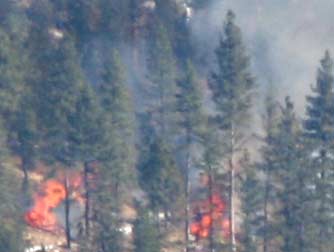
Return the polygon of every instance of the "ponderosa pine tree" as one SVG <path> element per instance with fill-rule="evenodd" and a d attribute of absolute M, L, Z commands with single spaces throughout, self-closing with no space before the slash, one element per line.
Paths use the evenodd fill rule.
<path fill-rule="evenodd" d="M 165 27 L 167 35 L 170 41 L 172 50 L 174 53 L 177 60 L 183 64 L 191 57 L 193 46 L 190 40 L 191 36 L 190 26 L 188 24 L 186 15 L 184 7 L 180 1 L 168 0 L 155 0 L 156 6 L 152 21 L 153 26 L 157 23 L 161 24 Z M 148 28 L 154 29 L 152 26 Z"/>
<path fill-rule="evenodd" d="M 187 63 L 185 72 L 183 78 L 178 83 L 179 91 L 177 95 L 177 108 L 180 115 L 180 120 L 179 122 L 181 130 L 182 143 L 181 150 L 183 158 L 182 166 L 184 167 L 182 170 L 184 177 L 185 219 L 185 243 L 186 251 L 189 251 L 189 227 L 190 209 L 189 205 L 190 183 L 189 177 L 190 169 L 194 162 L 193 151 L 194 144 L 200 142 L 200 136 L 203 130 L 203 121 L 202 100 L 200 92 L 199 81 L 195 73 L 195 69 L 189 61 Z"/>
<path fill-rule="evenodd" d="M 134 118 L 125 72 L 117 51 L 112 51 L 104 64 L 102 72 L 102 81 L 97 87 L 97 92 L 102 112 L 103 142 L 103 146 L 99 153 L 101 165 L 99 175 L 99 188 L 95 196 L 95 209 L 97 216 L 97 239 L 99 248 L 112 251 L 118 251 L 122 246 L 119 229 L 120 222 L 119 215 L 120 208 L 123 201 L 124 195 L 136 176 L 133 169 L 134 165 Z"/>
<path fill-rule="evenodd" d="M 147 194 L 149 198 L 151 207 L 155 217 L 159 223 L 158 218 L 159 212 L 164 213 L 165 218 L 164 223 L 166 228 L 168 223 L 172 223 L 175 218 L 175 210 L 180 203 L 182 196 L 176 193 L 183 189 L 183 182 L 182 177 L 174 159 L 172 145 L 175 141 L 175 136 L 177 123 L 176 98 L 176 78 L 174 57 L 169 38 L 166 30 L 163 25 L 159 25 L 151 29 L 152 38 L 149 45 L 150 47 L 148 61 L 147 60 L 148 70 L 149 86 L 146 87 L 147 95 L 150 100 L 149 106 L 145 112 L 150 119 L 150 127 L 153 131 L 150 136 L 144 136 L 148 142 L 143 144 L 148 146 L 148 148 L 143 148 L 141 160 L 139 167 L 139 178 L 140 184 Z"/>
<path fill-rule="evenodd" d="M 0 224 L 0 249 L 3 251 L 8 251 L 19 252 L 23 250 L 23 240 L 24 224 L 21 218 L 23 213 L 19 210 L 23 208 L 18 204 L 17 197 L 15 196 L 19 194 L 21 189 L 15 179 L 15 174 L 11 172 L 9 168 L 1 166 L 0 171 L 0 178 L 1 188 L 0 197 L 2 202 L 0 208 L 0 215 L 1 219 Z"/>
<path fill-rule="evenodd" d="M 77 94 L 77 100 L 75 106 L 75 111 L 69 118 L 70 127 L 69 132 L 69 143 L 71 146 L 72 157 L 74 161 L 83 164 L 84 183 L 85 189 L 85 212 L 84 216 L 85 222 L 85 235 L 88 240 L 90 233 L 91 205 L 91 189 L 92 185 L 89 184 L 90 164 L 99 160 L 99 153 L 102 149 L 104 128 L 101 127 L 102 123 L 101 112 L 96 94 L 92 87 L 88 83 L 84 83 Z"/>
<path fill-rule="evenodd" d="M 1 115 L 7 117 L 5 118 L 10 118 L 17 109 L 18 107 L 21 92 L 23 88 L 24 75 L 21 67 L 19 51 L 18 49 L 12 46 L 12 42 L 10 37 L 8 33 L 0 27 L 0 78 L 0 97 L 1 101 L 0 111 Z"/>
<path fill-rule="evenodd" d="M 166 238 L 166 236 L 169 232 L 179 221 L 179 213 L 184 202 L 182 192 L 184 188 L 184 183 L 182 175 L 174 159 L 174 156 L 170 148 L 170 145 L 161 137 L 156 134 L 154 124 L 152 124 L 152 119 L 149 114 L 144 114 L 142 119 L 141 128 L 142 136 L 140 158 L 138 166 L 138 179 L 140 187 L 144 190 L 147 196 L 148 200 L 147 208 L 150 213 L 149 221 L 153 222 L 157 229 L 161 245 L 165 248 L 171 246 L 179 246 L 180 244 L 171 243 Z"/>
<path fill-rule="evenodd" d="M 43 138 L 43 159 L 52 162 L 58 162 L 65 165 L 69 165 L 73 163 L 71 149 L 69 140 L 70 126 L 69 119 L 76 113 L 76 104 L 78 95 L 83 84 L 83 77 L 78 60 L 74 44 L 70 37 L 66 34 L 65 38 L 60 40 L 54 41 L 50 38 L 45 37 L 40 42 L 41 44 L 46 43 L 52 45 L 44 45 L 36 56 L 40 67 L 38 82 L 34 87 L 34 91 L 37 97 L 36 101 L 38 118 L 39 130 Z M 48 64 L 42 63 L 47 61 Z"/>
<path fill-rule="evenodd" d="M 21 25 L 8 24 L 4 29 L 0 27 L 0 76 L 0 95 L 1 101 L 0 112 L 1 116 L 6 118 L 5 126 L 9 131 L 9 140 L 11 144 L 10 148 L 23 159 L 21 168 L 24 174 L 23 178 L 22 185 L 26 185 L 28 181 L 28 168 L 31 168 L 32 154 L 29 150 L 33 149 L 33 142 L 26 143 L 22 132 L 28 130 L 34 131 L 32 128 L 28 129 L 30 125 L 26 124 L 24 125 L 18 124 L 17 120 L 24 120 L 23 113 L 29 113 L 32 114 L 31 107 L 29 112 L 27 106 L 25 112 L 23 110 L 22 104 L 29 94 L 26 82 L 27 65 L 26 56 L 26 52 L 23 52 L 23 42 L 25 41 L 18 40 L 18 36 L 26 37 L 25 35 L 19 32 Z M 22 116 L 17 116 L 19 112 Z M 17 27 L 16 31 L 13 29 Z"/>
<path fill-rule="evenodd" d="M 86 245 L 94 247 L 89 251 L 113 252 L 122 251 L 122 241 L 123 237 L 120 231 L 120 202 L 118 198 L 114 196 L 112 180 L 110 179 L 113 175 L 112 169 L 108 166 L 102 165 L 99 170 L 99 179 L 94 197 L 94 232 L 92 232 L 92 240 L 91 244 L 86 242 Z"/>
<path fill-rule="evenodd" d="M 11 41 L 11 45 L 15 47 L 15 49 L 20 56 L 20 65 L 16 69 L 17 73 L 21 75 L 21 82 L 17 91 L 19 98 L 17 104 L 17 108 L 13 111 L 12 115 L 7 122 L 7 126 L 10 130 L 9 138 L 11 143 L 9 146 L 13 152 L 21 158 L 21 168 L 24 173 L 22 187 L 24 193 L 28 192 L 28 171 L 32 169 L 38 154 L 38 134 L 36 118 L 36 113 L 34 105 L 34 101 L 35 97 L 32 89 L 32 85 L 35 71 L 34 66 L 29 60 L 29 56 L 30 50 L 26 46 L 29 41 L 30 22 L 28 20 L 24 12 L 17 7 L 7 18 L 6 29 Z M 23 195 L 27 199 L 27 195 Z"/>
<path fill-rule="evenodd" d="M 277 204 L 277 195 L 275 195 L 276 187 L 274 184 L 274 173 L 279 165 L 278 164 L 276 148 L 277 135 L 279 120 L 278 107 L 276 102 L 271 95 L 270 93 L 265 100 L 265 112 L 262 119 L 263 121 L 263 126 L 265 134 L 262 140 L 265 145 L 260 149 L 262 158 L 261 162 L 257 164 L 257 168 L 264 173 L 263 184 L 263 188 L 262 213 L 261 217 L 263 218 L 259 232 L 259 236 L 261 237 L 262 241 L 262 248 L 263 252 L 269 252 L 271 247 L 274 247 L 272 243 L 277 233 L 272 222 L 273 219 L 275 219 L 276 212 L 271 211 L 271 206 Z"/>
<path fill-rule="evenodd" d="M 23 250 L 23 235 L 24 229 L 23 222 L 21 218 L 22 214 L 21 210 L 22 208 L 19 204 L 17 197 L 20 193 L 20 184 L 16 182 L 16 174 L 11 167 L 4 163 L 5 159 L 9 157 L 8 156 L 9 152 L 7 148 L 7 136 L 8 134 L 2 122 L 1 121 L 0 134 L 0 158 L 1 162 L 0 169 L 0 197 L 1 201 L 0 208 L 0 249 L 3 251 L 8 251 L 19 252 Z"/>
<path fill-rule="evenodd" d="M 21 97 L 20 101 L 19 108 L 15 113 L 14 117 L 11 122 L 11 126 L 12 134 L 14 135 L 15 143 L 12 147 L 12 150 L 21 157 L 21 165 L 24 176 L 23 175 L 22 190 L 23 192 L 27 192 L 29 183 L 28 177 L 28 173 L 34 166 L 38 153 L 37 145 L 38 143 L 39 134 L 37 125 L 37 121 L 35 109 L 33 107 L 33 97 L 30 91 L 25 87 L 25 94 Z"/>
<path fill-rule="evenodd" d="M 102 82 L 98 87 L 98 93 L 104 115 L 104 125 L 106 132 L 107 130 L 105 149 L 102 159 L 112 163 L 113 177 L 114 183 L 113 190 L 117 195 L 121 188 L 119 183 L 123 183 L 123 187 L 134 174 L 132 169 L 134 162 L 134 115 L 132 107 L 130 94 L 128 89 L 125 71 L 121 61 L 119 53 L 117 51 L 113 51 L 105 63 L 104 69 L 102 73 Z"/>
<path fill-rule="evenodd" d="M 261 227 L 261 218 L 263 217 L 262 212 L 263 194 L 264 192 L 262 184 L 259 177 L 259 171 L 257 168 L 257 166 L 251 163 L 250 156 L 249 152 L 246 150 L 242 159 L 240 165 L 244 171 L 240 176 L 241 183 L 240 190 L 240 195 L 242 218 L 242 224 L 241 228 L 242 232 L 240 241 L 241 247 L 240 251 L 245 252 L 256 251 L 260 243 L 260 239 L 259 234 Z"/>
<path fill-rule="evenodd" d="M 308 181 L 309 174 L 307 162 L 310 160 L 304 156 L 306 156 L 303 140 L 298 120 L 295 115 L 293 104 L 287 96 L 285 100 L 285 105 L 281 107 L 281 116 L 277 115 L 277 106 L 272 98 L 267 98 L 266 114 L 264 118 L 266 135 L 264 139 L 264 145 L 261 150 L 262 160 L 257 166 L 259 170 L 263 172 L 264 176 L 263 185 L 263 201 L 261 227 L 258 234 L 262 239 L 263 251 L 305 251 L 305 238 L 306 223 L 312 215 L 312 207 L 309 200 Z"/>
<path fill-rule="evenodd" d="M 175 111 L 176 77 L 175 61 L 166 29 L 160 24 L 152 30 L 152 38 L 149 47 L 149 55 L 147 63 L 148 67 L 149 78 L 151 85 L 147 88 L 148 96 L 151 100 L 150 107 L 148 112 L 151 113 L 155 122 L 157 134 L 166 139 L 172 139 L 170 138 L 175 132 L 176 115 Z"/>
<path fill-rule="evenodd" d="M 334 135 L 334 120 L 333 116 L 334 106 L 334 86 L 333 61 L 328 50 L 324 57 L 321 61 L 321 65 L 318 71 L 316 85 L 312 88 L 313 94 L 307 97 L 307 118 L 304 123 L 305 134 L 309 141 L 310 145 L 310 151 L 309 155 L 316 157 L 312 160 L 313 172 L 312 176 L 315 189 L 313 201 L 313 229 L 314 233 L 309 235 L 314 237 L 309 240 L 309 247 L 321 252 L 333 250 L 333 244 L 330 237 L 333 237 L 334 215 L 333 193 L 334 189 L 334 173 L 332 156 Z"/>
<path fill-rule="evenodd" d="M 244 142 L 246 137 L 244 133 L 245 127 L 249 126 L 250 120 L 249 118 L 252 105 L 252 95 L 254 94 L 255 84 L 254 80 L 250 72 L 250 65 L 249 58 L 246 54 L 242 41 L 241 32 L 239 28 L 235 23 L 235 16 L 232 11 L 228 11 L 222 35 L 218 46 L 215 52 L 216 54 L 217 69 L 213 72 L 209 81 L 209 86 L 212 92 L 213 99 L 216 105 L 217 111 L 217 116 L 213 119 L 222 132 L 224 136 L 221 140 L 225 148 L 225 157 L 227 160 L 227 165 L 228 169 L 226 171 L 229 175 L 228 184 L 229 198 L 228 202 L 230 223 L 230 236 L 231 250 L 236 251 L 235 208 L 235 164 L 238 153 Z"/>
<path fill-rule="evenodd" d="M 42 36 L 40 51 L 36 52 L 37 61 L 40 68 L 38 79 L 34 87 L 34 91 L 36 95 L 36 103 L 39 133 L 41 134 L 42 140 L 40 146 L 42 160 L 46 161 L 52 164 L 59 164 L 65 167 L 64 185 L 67 192 L 65 202 L 65 214 L 67 247 L 71 247 L 71 230 L 69 217 L 70 211 L 70 191 L 67 174 L 68 169 L 74 168 L 75 157 L 73 155 L 75 143 L 71 142 L 71 124 L 70 120 L 75 116 L 77 103 L 79 94 L 84 82 L 83 75 L 78 58 L 74 43 L 70 36 L 67 33 L 64 38 L 60 39 L 52 40 L 54 38 L 49 38 L 45 34 L 41 34 Z"/>
<path fill-rule="evenodd" d="M 308 159 L 303 158 L 307 155 L 304 149 L 304 145 L 301 132 L 301 128 L 295 114 L 293 105 L 288 96 L 285 101 L 285 105 L 282 109 L 282 115 L 278 126 L 278 130 L 276 138 L 276 143 L 277 167 L 274 172 L 275 177 L 274 182 L 276 185 L 275 189 L 277 197 L 280 203 L 279 210 L 277 213 L 277 226 L 278 232 L 283 242 L 281 250 L 285 252 L 300 252 L 304 251 L 305 243 L 305 235 L 303 230 L 305 229 L 305 222 L 310 214 L 312 214 L 309 210 L 309 204 L 307 188 L 307 178 L 309 174 L 306 163 Z"/>
<path fill-rule="evenodd" d="M 150 213 L 146 208 L 142 206 L 137 207 L 138 214 L 137 218 L 134 224 L 134 252 L 161 252 L 161 244 L 159 235 L 159 231 L 155 222 Z"/>
<path fill-rule="evenodd" d="M 215 126 L 208 122 L 208 118 L 206 118 L 205 123 L 206 129 L 202 137 L 201 142 L 204 149 L 201 164 L 202 168 L 206 173 L 208 177 L 207 194 L 208 199 L 212 199 L 214 186 L 217 182 L 216 176 L 221 175 L 221 159 L 223 151 L 219 137 L 219 133 L 217 134 L 218 130 Z M 223 245 L 220 241 L 221 235 L 221 230 L 216 230 L 212 224 L 210 228 L 209 239 L 209 251 L 212 252 L 216 249 L 220 249 L 222 245 L 225 248 L 225 241 L 223 241 Z M 212 219 L 213 212 L 210 206 L 210 214 Z M 226 195 L 220 195 L 225 198 Z M 212 202 L 210 202 L 211 207 L 212 206 Z"/>
<path fill-rule="evenodd" d="M 6 0 L 2 2 L 0 9 L 1 14 L 0 37 L 0 96 L 2 100 L 0 107 L 0 179 L 1 189 L 0 196 L 2 203 L 0 207 L 0 250 L 7 251 L 23 251 L 23 233 L 25 230 L 22 218 L 22 207 L 18 195 L 22 195 L 21 184 L 18 180 L 17 174 L 8 160 L 10 157 L 10 150 L 18 146 L 17 133 L 13 126 L 13 122 L 17 119 L 17 113 L 21 113 L 21 102 L 25 89 L 25 75 L 27 72 L 26 57 L 27 53 L 24 49 L 24 44 L 28 36 L 29 24 L 25 18 L 24 13 L 18 13 L 18 9 L 14 2 Z M 21 165 L 24 175 L 22 184 L 25 185 L 27 181 L 27 177 L 24 171 L 26 169 Z"/>
<path fill-rule="evenodd" d="M 149 147 L 148 154 L 139 167 L 139 178 L 140 184 L 147 194 L 150 201 L 151 208 L 157 219 L 160 212 L 164 213 L 165 218 L 165 222 L 172 221 L 175 217 L 175 210 L 177 205 L 179 204 L 182 197 L 179 192 L 183 190 L 183 183 L 182 176 L 176 165 L 171 151 L 168 144 L 160 137 L 155 135 Z"/>

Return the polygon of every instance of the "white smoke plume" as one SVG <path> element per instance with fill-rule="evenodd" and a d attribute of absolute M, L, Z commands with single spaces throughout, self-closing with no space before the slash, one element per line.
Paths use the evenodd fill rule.
<path fill-rule="evenodd" d="M 304 112 L 305 95 L 311 92 L 310 85 L 315 82 L 315 78 L 318 65 L 326 49 L 333 50 L 334 42 L 334 25 L 332 21 L 332 16 L 334 12 L 334 1 L 330 0 L 215 0 L 208 9 L 195 13 L 191 22 L 193 34 L 196 39 L 198 48 L 206 48 L 202 52 L 203 57 L 211 53 L 211 57 L 208 61 L 212 61 L 212 52 L 217 44 L 211 41 L 217 42 L 227 10 L 232 9 L 237 15 L 236 21 L 243 31 L 244 41 L 249 53 L 252 57 L 253 68 L 261 87 L 271 84 L 275 86 L 281 101 L 283 96 L 291 95 L 301 116 Z"/>

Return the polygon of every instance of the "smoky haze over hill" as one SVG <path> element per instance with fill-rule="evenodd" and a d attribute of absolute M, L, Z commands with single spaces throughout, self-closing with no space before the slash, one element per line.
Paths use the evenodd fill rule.
<path fill-rule="evenodd" d="M 334 252 L 334 157 L 334 59 L 326 49 L 333 50 L 332 19 L 334 0 L 68 0 L 0 0 L 0 252 L 97 252 L 242 252 L 247 251 L 270 252 Z"/>
<path fill-rule="evenodd" d="M 292 95 L 300 114 L 304 114 L 305 95 L 310 92 L 310 85 L 315 83 L 316 70 L 320 59 L 324 55 L 324 50 L 328 49 L 332 51 L 334 43 L 334 27 L 331 20 L 334 9 L 334 1 L 328 0 L 256 0 L 215 0 L 211 5 L 208 10 L 195 14 L 192 25 L 194 35 L 202 48 L 206 48 L 204 54 L 211 52 L 215 44 L 211 43 L 218 40 L 217 30 L 220 30 L 227 10 L 231 9 L 237 14 L 237 22 L 242 30 L 246 46 L 252 57 L 252 63 L 259 82 L 262 88 L 272 82 L 281 97 Z"/>

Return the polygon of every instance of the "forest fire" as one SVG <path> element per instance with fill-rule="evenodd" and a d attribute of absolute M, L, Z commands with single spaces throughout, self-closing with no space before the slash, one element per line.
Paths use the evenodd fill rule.
<path fill-rule="evenodd" d="M 207 199 L 197 202 L 196 207 L 195 205 L 194 212 L 195 216 L 193 221 L 190 226 L 190 233 L 196 237 L 196 240 L 205 239 L 209 237 L 214 227 L 217 226 L 221 230 L 224 237 L 228 236 L 229 229 L 229 225 L 230 227 L 229 221 L 225 216 L 225 205 L 222 199 L 217 192 Z"/>
<path fill-rule="evenodd" d="M 60 206 L 65 199 L 68 192 L 68 197 L 73 200 L 82 204 L 84 203 L 84 199 L 81 192 L 82 188 L 82 176 L 79 174 L 75 174 L 68 177 L 68 189 L 65 188 L 65 177 L 61 175 L 59 179 L 50 179 L 44 182 L 41 186 L 38 192 L 33 196 L 34 204 L 32 208 L 26 212 L 24 217 L 26 222 L 32 227 L 42 229 L 48 231 L 54 231 L 59 230 L 57 216 L 54 212 L 55 209 Z"/>

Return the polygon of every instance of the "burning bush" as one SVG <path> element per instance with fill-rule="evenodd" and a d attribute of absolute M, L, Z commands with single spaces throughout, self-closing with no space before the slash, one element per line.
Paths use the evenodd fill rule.
<path fill-rule="evenodd" d="M 59 179 L 50 179 L 44 182 L 41 186 L 38 192 L 33 196 L 34 204 L 32 208 L 25 213 L 25 220 L 30 226 L 41 229 L 49 231 L 54 231 L 59 229 L 57 217 L 54 211 L 56 208 L 60 206 L 67 196 L 73 200 L 82 204 L 84 201 L 81 191 L 82 189 L 82 176 L 79 174 L 74 174 L 68 178 L 69 184 L 69 188 L 65 189 L 65 183 L 61 182 L 66 180 L 64 177 Z"/>
<path fill-rule="evenodd" d="M 213 230 L 213 227 L 217 225 L 222 231 L 224 236 L 227 236 L 229 231 L 229 225 L 230 227 L 229 221 L 225 216 L 225 205 L 222 199 L 216 192 L 212 196 L 205 200 L 200 201 L 195 204 L 196 206 L 194 212 L 195 217 L 193 221 L 190 226 L 190 233 L 196 237 L 196 240 L 208 238 Z"/>

